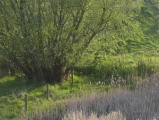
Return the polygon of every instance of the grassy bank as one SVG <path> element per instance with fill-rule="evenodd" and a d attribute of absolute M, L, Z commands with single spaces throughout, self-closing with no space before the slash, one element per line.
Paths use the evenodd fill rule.
<path fill-rule="evenodd" d="M 47 111 L 41 111 L 31 116 L 30 117 L 31 120 L 33 119 L 44 120 L 44 119 L 51 120 L 51 119 L 58 120 L 92 120 L 123 120 L 155 120 L 159 118 L 158 114 L 159 112 L 159 98 L 158 94 L 159 88 L 158 84 L 159 84 L 158 79 L 159 81 L 159 74 L 157 74 L 150 78 L 151 79 L 146 79 L 144 83 L 141 84 L 133 91 L 124 90 L 120 89 L 112 90 L 107 93 L 106 92 L 102 93 L 96 93 L 80 98 L 74 98 L 70 99 L 64 103 L 62 108 L 58 106 L 56 110 L 50 109 Z"/>
<path fill-rule="evenodd" d="M 18 119 L 18 117 L 22 115 L 26 115 L 25 108 L 25 101 L 24 103 L 25 94 L 27 94 L 28 98 L 28 109 L 27 114 L 29 114 L 34 111 L 44 110 L 51 106 L 52 106 L 59 102 L 74 96 L 82 96 L 87 95 L 95 91 L 108 91 L 111 87 L 98 79 L 90 78 L 91 77 L 74 76 L 74 82 L 72 86 L 71 82 L 72 83 L 71 77 L 66 81 L 64 83 L 53 85 L 49 85 L 49 100 L 47 100 L 46 88 L 46 84 L 39 84 L 32 82 L 33 83 L 28 83 L 26 79 L 22 77 L 5 77 L 0 79 L 0 106 L 0 119 Z"/>
<path fill-rule="evenodd" d="M 10 76 L 1 78 L 0 81 L 0 113 L 1 119 L 17 119 L 20 117 L 25 117 L 33 112 L 43 111 L 57 108 L 58 104 L 63 102 L 68 99 L 74 97 L 79 97 L 86 96 L 93 93 L 100 93 L 108 91 L 115 88 L 119 88 L 134 89 L 135 85 L 140 82 L 144 79 L 149 77 L 159 71 L 159 66 L 157 62 L 158 58 L 157 56 L 151 57 L 153 56 L 139 55 L 129 54 L 125 55 L 112 56 L 108 56 L 102 61 L 98 61 L 99 64 L 96 65 L 94 71 L 96 72 L 89 74 L 84 74 L 83 71 L 75 71 L 74 79 L 72 85 L 72 76 L 70 75 L 69 79 L 61 84 L 49 85 L 49 100 L 47 100 L 46 84 L 42 83 L 38 84 L 34 82 L 28 82 L 24 77 L 20 76 L 16 76 L 12 77 Z M 25 109 L 25 101 L 24 103 L 25 93 L 28 97 L 28 109 L 26 113 Z"/>

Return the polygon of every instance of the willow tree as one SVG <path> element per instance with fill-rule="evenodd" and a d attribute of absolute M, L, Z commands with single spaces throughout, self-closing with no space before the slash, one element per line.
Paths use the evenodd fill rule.
<path fill-rule="evenodd" d="M 31 80 L 35 79 L 40 82 L 60 82 L 66 79 L 69 74 L 71 67 L 75 65 L 81 55 L 95 37 L 104 30 L 107 31 L 116 21 L 120 21 L 122 17 L 134 2 L 134 0 L 4 0 L 0 2 L 0 50 L 3 57 L 27 76 Z"/>

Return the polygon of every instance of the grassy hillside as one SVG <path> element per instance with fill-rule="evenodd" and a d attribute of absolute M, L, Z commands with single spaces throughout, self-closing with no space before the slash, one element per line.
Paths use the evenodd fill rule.
<path fill-rule="evenodd" d="M 133 61 L 137 65 L 140 60 L 138 60 L 143 58 L 146 62 L 149 58 L 156 59 L 156 61 L 158 61 L 159 51 L 159 32 L 158 34 L 159 29 L 158 24 L 159 26 L 158 18 L 159 20 L 159 15 L 158 17 L 159 11 L 158 5 L 157 3 L 153 4 L 145 1 L 144 6 L 141 7 L 141 11 L 134 11 L 130 14 L 135 14 L 131 19 L 123 21 L 122 25 L 120 22 L 117 26 L 119 28 L 117 29 L 112 28 L 112 31 L 109 32 L 109 31 L 101 35 L 97 36 L 97 37 L 90 45 L 81 58 L 82 58 L 80 62 L 79 62 L 77 66 L 79 67 L 83 66 L 84 67 L 94 68 L 98 69 L 102 67 L 106 62 L 111 60 L 116 62 L 119 61 L 124 61 L 125 59 L 129 61 Z M 155 64 L 151 62 L 149 65 L 151 64 Z M 94 72 L 96 72 L 95 69 Z"/>

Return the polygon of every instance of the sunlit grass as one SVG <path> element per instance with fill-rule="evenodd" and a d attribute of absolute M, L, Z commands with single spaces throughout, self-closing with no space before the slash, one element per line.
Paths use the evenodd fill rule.
<path fill-rule="evenodd" d="M 94 82 L 94 78 L 78 76 L 74 76 L 74 82 L 72 86 L 71 81 L 71 77 L 66 81 L 60 84 L 50 85 L 49 86 L 49 100 L 47 100 L 46 95 L 46 84 L 39 84 L 34 82 L 30 83 L 27 82 L 25 78 L 21 77 L 5 77 L 0 79 L 0 106 L 0 114 L 1 118 L 6 119 L 15 119 L 20 115 L 18 114 L 23 114 L 25 113 L 24 102 L 24 97 L 26 93 L 28 97 L 28 110 L 27 114 L 29 114 L 33 112 L 34 111 L 44 110 L 60 101 L 62 101 L 71 97 L 76 96 L 82 96 L 87 95 L 95 91 L 99 91 L 107 89 L 107 90 L 111 88 L 107 85 L 99 86 L 96 85 L 96 82 Z"/>

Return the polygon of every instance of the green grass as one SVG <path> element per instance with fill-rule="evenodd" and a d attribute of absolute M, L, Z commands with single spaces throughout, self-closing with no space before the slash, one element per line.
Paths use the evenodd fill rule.
<path fill-rule="evenodd" d="M 28 96 L 28 110 L 27 115 L 37 111 L 49 109 L 51 106 L 56 106 L 60 101 L 60 103 L 74 96 L 85 96 L 91 93 L 97 92 L 96 93 L 110 90 L 110 89 L 118 87 L 118 84 L 111 85 L 111 82 L 114 78 L 117 82 L 120 78 L 128 82 L 123 84 L 119 83 L 124 86 L 121 87 L 126 88 L 133 89 L 136 82 L 137 81 L 149 76 L 154 73 L 159 72 L 159 65 L 157 61 L 159 61 L 159 56 L 158 51 L 151 51 L 147 52 L 143 51 L 139 51 L 135 53 L 112 55 L 107 55 L 103 54 L 97 59 L 95 69 L 93 73 L 87 76 L 84 75 L 80 76 L 76 74 L 77 70 L 75 73 L 73 86 L 71 83 L 71 75 L 68 80 L 60 84 L 49 85 L 49 100 L 47 100 L 46 95 L 46 84 L 40 84 L 33 82 L 29 82 L 23 77 L 19 76 L 15 76 L 11 77 L 11 76 L 0 78 L 0 120 L 13 119 L 17 120 L 20 117 L 26 115 L 25 110 L 24 97 L 26 93 Z M 90 59 L 89 63 L 93 65 Z M 152 69 L 154 70 L 152 73 Z M 112 77 L 113 74 L 113 79 Z"/>
<path fill-rule="evenodd" d="M 16 76 L 12 77 L 10 76 L 1 78 L 0 81 L 0 117 L 1 115 L 0 120 L 7 119 L 17 119 L 22 116 L 26 115 L 25 110 L 24 97 L 26 93 L 28 96 L 28 110 L 27 114 L 30 114 L 36 111 L 44 110 L 44 111 L 48 109 L 52 106 L 56 106 L 56 104 L 60 102 L 60 103 L 74 96 L 80 97 L 81 96 L 85 96 L 92 93 L 96 92 L 96 93 L 110 90 L 110 89 L 118 87 L 119 84 L 124 88 L 128 88 L 132 89 L 139 77 L 141 79 L 144 72 L 144 75 L 148 76 L 148 72 L 152 72 L 151 71 L 155 64 L 155 72 L 157 72 L 159 68 L 159 64 L 158 66 L 157 62 L 159 59 L 157 56 L 153 57 L 149 56 L 144 56 L 146 55 L 141 56 L 141 54 L 134 56 L 133 55 L 133 54 L 126 55 L 112 56 L 107 57 L 105 61 L 103 61 L 99 64 L 103 66 L 104 67 L 100 67 L 98 66 L 99 71 L 96 76 L 92 75 L 88 77 L 86 76 L 79 76 L 75 75 L 74 78 L 74 82 L 72 86 L 71 81 L 72 83 L 71 76 L 70 76 L 68 80 L 60 84 L 50 85 L 49 86 L 49 100 L 47 100 L 46 95 L 46 84 L 40 84 L 33 82 L 27 82 L 27 80 L 23 77 Z M 129 78 L 124 78 L 124 74 L 128 74 L 128 75 L 132 74 L 134 73 L 134 76 L 130 79 L 133 80 L 123 84 L 121 83 L 117 84 L 112 84 L 111 86 L 111 82 L 113 79 L 117 81 L 121 79 L 125 81 Z M 110 72 L 110 74 L 114 74 L 113 78 L 108 78 L 102 77 L 108 72 Z M 138 70 L 139 73 L 135 73 Z M 139 76 L 137 78 L 137 75 L 141 75 Z M 98 75 L 104 75 L 101 77 L 102 76 L 100 76 Z M 147 66 L 143 68 L 143 66 Z"/>
<path fill-rule="evenodd" d="M 0 120 L 11 119 L 16 120 L 20 117 L 26 115 L 25 110 L 24 97 L 26 93 L 28 96 L 28 115 L 32 113 L 40 110 L 45 111 L 51 107 L 55 107 L 57 104 L 69 99 L 74 96 L 78 97 L 87 95 L 95 92 L 96 93 L 110 90 L 119 86 L 123 88 L 133 89 L 135 85 L 136 81 L 141 80 L 145 77 L 149 77 L 151 72 L 152 68 L 157 72 L 159 71 L 159 66 L 157 62 L 159 59 L 158 55 L 154 56 L 150 54 L 142 53 L 137 54 L 127 54 L 115 56 L 108 55 L 105 59 L 101 60 L 99 65 L 96 66 L 97 71 L 96 75 L 80 76 L 74 75 L 74 82 L 72 86 L 71 81 L 71 75 L 68 80 L 60 84 L 49 85 L 49 100 L 47 100 L 46 95 L 46 84 L 41 84 L 33 82 L 28 82 L 24 77 L 16 76 L 12 77 L 10 76 L 1 78 L 0 81 Z M 116 83 L 111 84 L 112 80 L 118 81 L 122 79 L 127 82 L 123 84 L 120 82 L 116 84 Z M 109 73 L 110 75 L 114 75 L 109 78 L 104 77 Z M 132 76 L 130 81 L 128 81 L 128 77 Z"/>
<path fill-rule="evenodd" d="M 0 110 L 0 119 L 13 119 L 17 117 L 23 108 L 24 104 L 24 97 L 25 93 L 29 92 L 35 89 L 36 87 L 36 89 L 41 86 L 40 85 L 32 84 L 26 84 L 24 78 L 16 76 L 12 77 L 5 77 L 0 79 Z"/>
<path fill-rule="evenodd" d="M 76 96 L 82 96 L 87 95 L 92 92 L 95 91 L 107 90 L 111 88 L 107 85 L 98 85 L 97 87 L 96 83 L 97 79 L 86 77 L 74 76 L 74 83 L 72 86 L 71 82 L 71 78 L 70 78 L 66 81 L 60 84 L 53 85 L 49 85 L 49 100 L 47 100 L 46 95 L 46 84 L 38 84 L 33 82 L 28 84 L 24 77 L 20 77 L 16 76 L 18 77 L 4 77 L 0 79 L 0 106 L 0 119 L 18 119 L 18 117 L 25 114 L 24 105 L 24 97 L 26 93 L 28 96 L 28 114 L 32 113 L 33 111 L 44 110 L 51 106 L 55 105 L 56 103 L 57 102 L 62 101 L 71 97 Z"/>
<path fill-rule="evenodd" d="M 81 72 L 89 71 L 91 71 L 92 72 L 88 72 L 88 75 L 93 75 L 97 78 L 105 78 L 107 79 L 112 77 L 112 75 L 115 77 L 121 77 L 124 79 L 128 79 L 128 77 L 136 77 L 140 78 L 141 77 L 143 78 L 151 76 L 154 73 L 159 71 L 159 65 L 157 61 L 159 61 L 159 54 L 156 52 L 158 51 L 148 52 L 140 51 L 137 53 L 126 54 L 112 55 L 105 55 L 107 56 L 101 54 L 97 60 L 95 61 L 90 62 L 92 66 L 91 67 L 87 66 L 87 61 L 85 61 L 82 65 L 78 66 L 85 69 L 82 70 L 81 68 Z M 87 73 L 85 74 L 87 75 Z M 108 83 L 110 83 L 109 81 Z"/>

